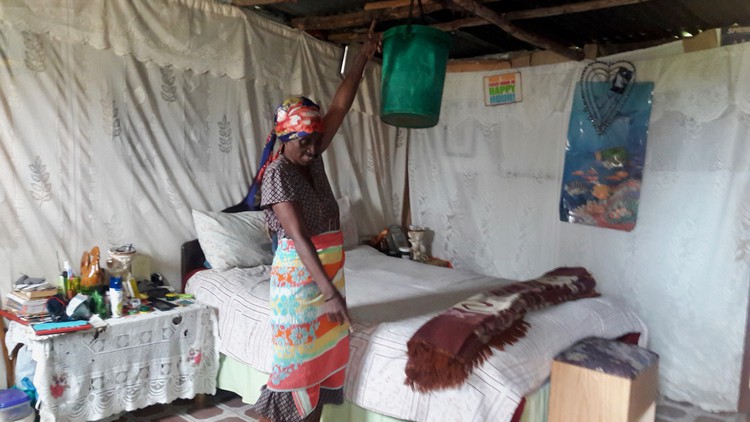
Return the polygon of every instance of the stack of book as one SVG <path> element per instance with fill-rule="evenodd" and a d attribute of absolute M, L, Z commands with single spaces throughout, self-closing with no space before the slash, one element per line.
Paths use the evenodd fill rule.
<path fill-rule="evenodd" d="M 46 308 L 46 304 L 48 299 L 57 293 L 57 289 L 52 287 L 33 290 L 15 290 L 7 294 L 4 309 L 7 313 L 16 317 L 5 315 L 20 322 L 25 323 L 43 322 L 49 320 L 49 315 Z"/>

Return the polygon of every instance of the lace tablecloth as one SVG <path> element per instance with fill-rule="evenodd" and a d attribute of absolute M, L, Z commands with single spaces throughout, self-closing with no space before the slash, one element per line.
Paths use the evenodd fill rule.
<path fill-rule="evenodd" d="M 11 351 L 18 343 L 26 344 L 31 350 L 33 360 L 37 363 L 33 382 L 39 394 L 41 420 L 70 421 L 97 420 L 120 412 L 133 410 L 157 403 L 168 403 L 178 398 L 191 398 L 200 393 L 215 394 L 219 359 L 216 338 L 216 316 L 209 307 L 197 304 L 168 311 L 142 314 L 107 320 L 109 326 L 101 333 L 91 330 L 48 336 L 36 336 L 29 327 L 12 322 L 6 336 L 6 344 Z"/>

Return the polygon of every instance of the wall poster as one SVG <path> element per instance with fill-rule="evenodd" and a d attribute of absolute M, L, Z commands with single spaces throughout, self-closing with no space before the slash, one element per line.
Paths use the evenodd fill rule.
<path fill-rule="evenodd" d="M 515 72 L 497 75 L 485 76 L 483 82 L 484 88 L 485 106 L 495 105 L 508 104 L 522 101 L 522 83 L 521 72 Z"/>
<path fill-rule="evenodd" d="M 634 82 L 635 68 L 628 62 L 603 63 L 594 61 L 583 72 L 581 81 L 577 83 L 570 117 L 559 211 L 561 221 L 627 231 L 631 231 L 636 224 L 653 91 L 654 82 Z"/>

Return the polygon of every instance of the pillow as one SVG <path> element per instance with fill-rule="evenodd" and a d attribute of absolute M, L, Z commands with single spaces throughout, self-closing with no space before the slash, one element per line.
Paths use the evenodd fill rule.
<path fill-rule="evenodd" d="M 192 215 L 199 242 L 207 260 L 211 267 L 217 270 L 226 270 L 236 267 L 250 267 L 272 263 L 271 242 L 266 230 L 266 223 L 263 211 L 253 211 L 234 213 L 212 212 L 193 210 Z"/>
<path fill-rule="evenodd" d="M 344 239 L 343 240 L 343 248 L 346 250 L 355 247 L 359 244 L 359 236 L 357 226 L 351 210 L 351 203 L 348 196 L 345 196 L 338 199 L 337 200 L 340 218 L 340 224 Z"/>

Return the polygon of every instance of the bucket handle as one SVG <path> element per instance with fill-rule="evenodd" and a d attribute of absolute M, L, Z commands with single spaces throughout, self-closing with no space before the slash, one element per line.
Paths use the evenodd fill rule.
<path fill-rule="evenodd" d="M 409 13 L 407 23 L 407 32 L 410 32 L 410 28 L 412 23 L 414 0 L 411 0 L 410 3 Z M 420 19 L 423 23 L 424 21 L 424 11 L 423 7 L 422 2 L 421 0 L 417 0 L 420 11 Z"/>

